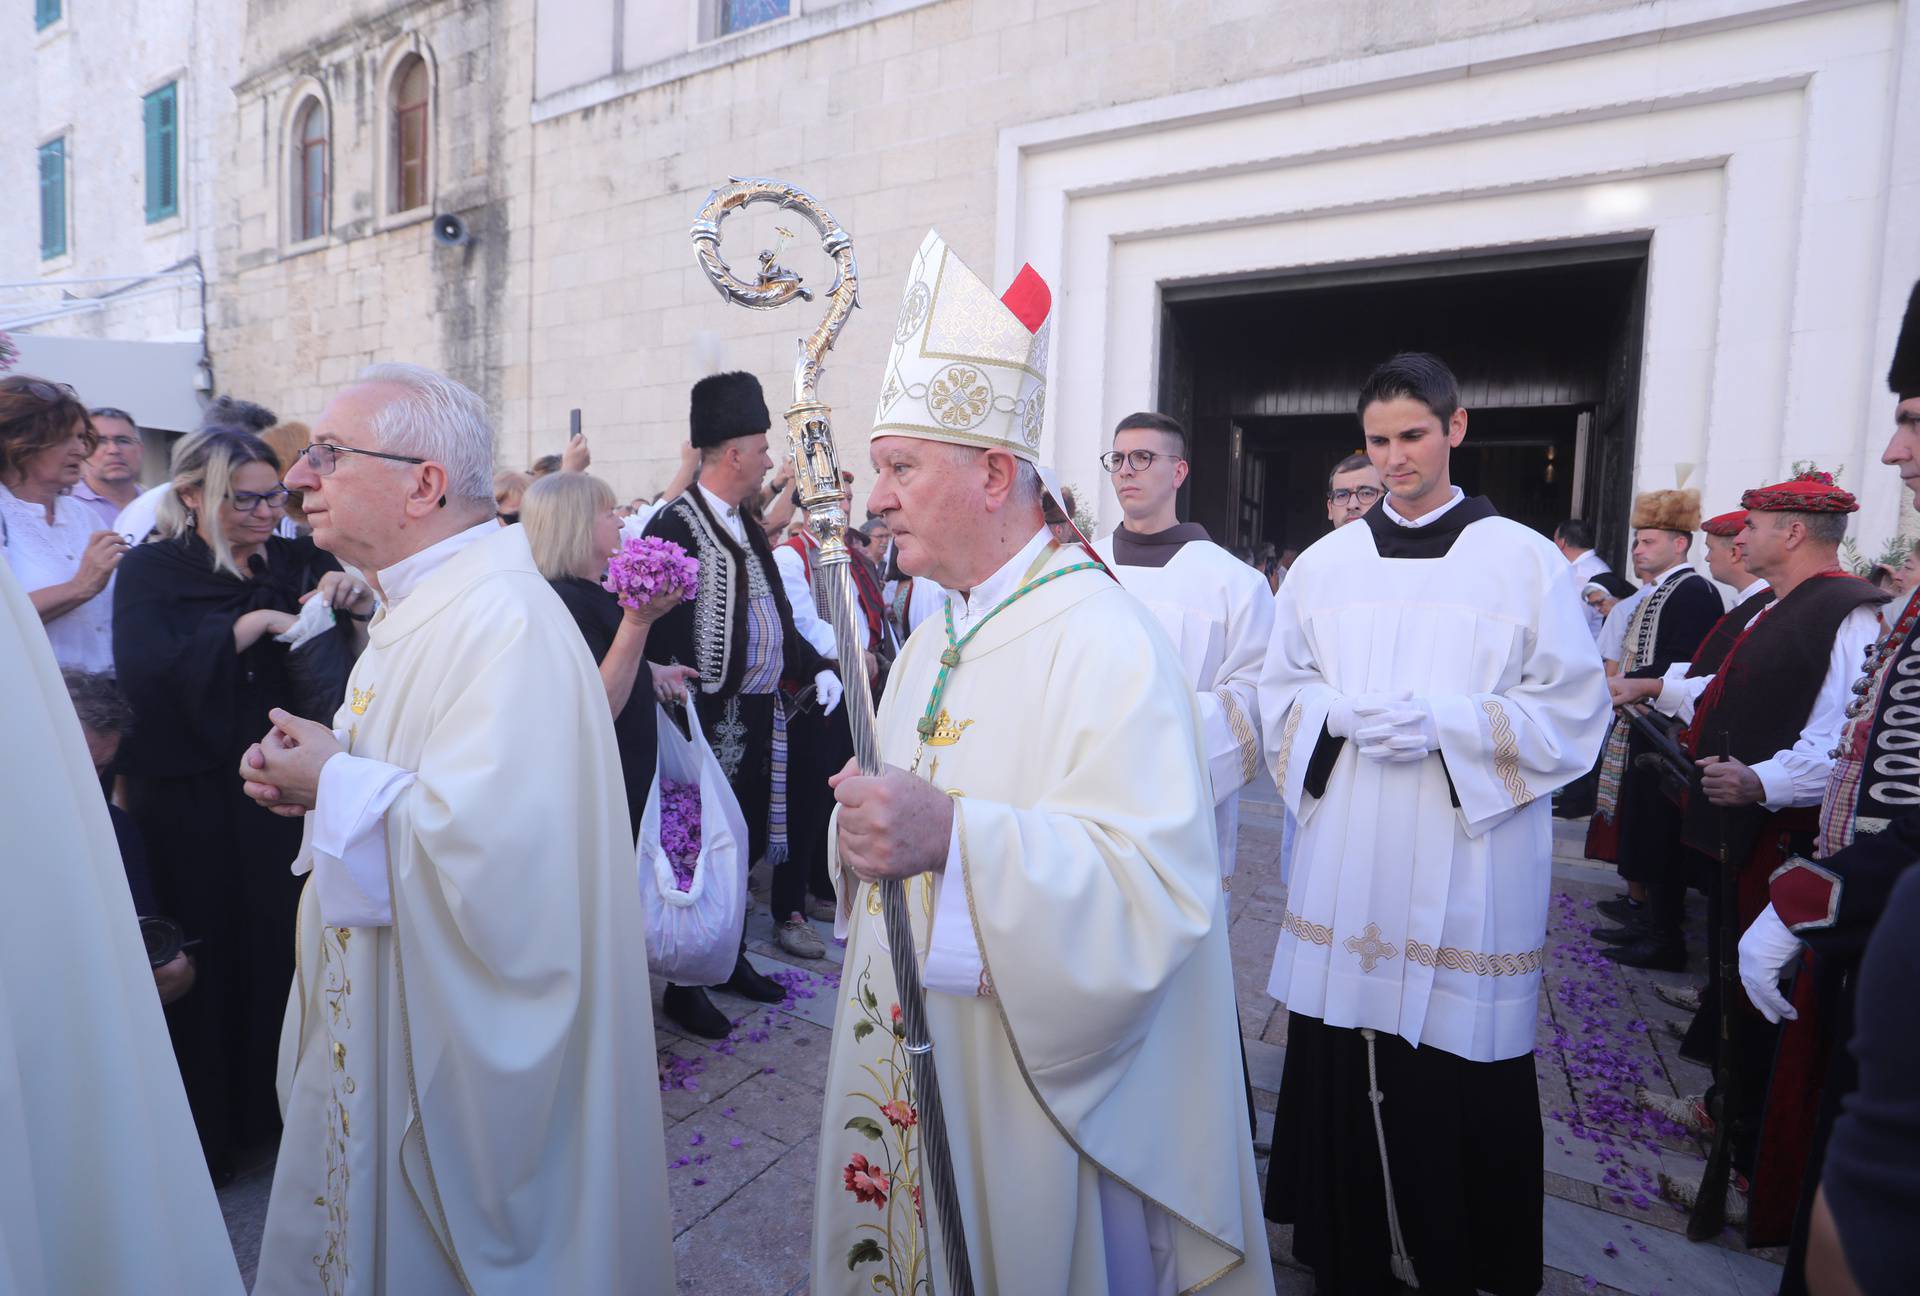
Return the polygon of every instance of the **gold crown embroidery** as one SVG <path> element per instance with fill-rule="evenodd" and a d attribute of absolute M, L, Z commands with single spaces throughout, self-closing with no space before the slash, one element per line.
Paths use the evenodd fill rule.
<path fill-rule="evenodd" d="M 374 699 L 375 692 L 374 688 L 361 689 L 354 687 L 351 691 L 350 711 L 357 716 L 363 716 Z"/>
<path fill-rule="evenodd" d="M 926 745 L 940 747 L 953 745 L 959 741 L 964 730 L 975 722 L 970 720 L 955 723 L 947 710 L 943 708 L 937 715 L 932 731 L 926 738 Z"/>

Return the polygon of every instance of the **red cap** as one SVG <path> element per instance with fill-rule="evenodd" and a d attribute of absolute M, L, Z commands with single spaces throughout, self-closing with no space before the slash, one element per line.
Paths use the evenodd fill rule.
<path fill-rule="evenodd" d="M 1850 513 L 1858 510 L 1858 503 L 1853 495 L 1835 485 L 1832 474 L 1818 471 L 1803 472 L 1789 481 L 1745 492 L 1741 499 L 1742 508 L 1759 511 L 1824 513 Z"/>
<path fill-rule="evenodd" d="M 1743 508 L 1713 517 L 1702 524 L 1702 529 L 1706 534 L 1726 538 L 1737 536 L 1744 528 L 1748 519 L 1748 511 Z"/>

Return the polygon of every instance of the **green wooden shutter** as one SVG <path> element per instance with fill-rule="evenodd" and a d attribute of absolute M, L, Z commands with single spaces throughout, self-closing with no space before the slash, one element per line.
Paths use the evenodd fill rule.
<path fill-rule="evenodd" d="M 42 146 L 38 149 L 40 193 L 41 251 L 42 260 L 62 256 L 67 252 L 66 166 L 64 138 Z"/>
<path fill-rule="evenodd" d="M 178 213 L 177 82 L 169 84 L 145 96 L 143 103 L 146 169 L 146 221 L 151 224 Z"/>
<path fill-rule="evenodd" d="M 43 30 L 59 20 L 61 16 L 61 0 L 35 0 L 35 20 L 36 30 Z"/>

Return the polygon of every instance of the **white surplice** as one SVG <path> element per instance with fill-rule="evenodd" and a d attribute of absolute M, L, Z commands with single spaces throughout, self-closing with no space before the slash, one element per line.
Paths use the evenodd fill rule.
<path fill-rule="evenodd" d="M 1265 748 L 1281 791 L 1299 821 L 1291 881 L 1269 991 L 1292 1010 L 1340 1027 L 1372 1027 L 1479 1062 L 1520 1056 L 1534 1047 L 1550 876 L 1552 792 L 1592 767 L 1610 714 L 1601 666 L 1566 560 L 1541 536 L 1510 520 L 1488 516 L 1465 526 L 1442 558 L 1384 559 L 1365 522 L 1340 528 L 1302 553 L 1276 600 L 1274 634 L 1260 688 Z M 1308 767 L 1334 704 L 1375 694 L 1409 694 L 1424 704 L 1438 748 L 1421 759 L 1395 765 L 1363 757 L 1351 738 L 1342 744 L 1321 797 L 1306 790 Z"/>
<path fill-rule="evenodd" d="M 1086 559 L 1080 550 L 1054 548 L 1043 531 L 994 578 L 958 600 L 957 633 L 979 624 L 936 709 L 940 723 L 923 746 L 916 731 L 947 645 L 941 617 L 913 637 L 898 659 L 876 725 L 882 760 L 914 771 L 957 799 L 946 870 L 912 880 L 908 903 L 929 986 L 928 1013 L 976 1290 L 1095 1296 L 1210 1290 L 1229 1296 L 1273 1290 L 1242 1089 L 1226 924 L 1199 725 L 1181 666 L 1147 611 L 1098 570 L 1070 574 L 1038 588 L 986 621 L 984 615 L 1029 579 Z M 835 879 L 852 910 L 828 1079 L 815 1207 L 812 1288 L 817 1295 L 945 1289 L 939 1223 L 918 1158 L 919 1115 L 893 1013 L 897 999 L 877 890 L 838 872 Z"/>
<path fill-rule="evenodd" d="M 379 573 L 385 598 L 334 724 L 353 753 L 329 761 L 296 870 L 316 869 L 299 905 L 296 977 L 282 1047 L 281 1093 L 286 1117 L 254 1296 L 424 1296 L 462 1292 L 671 1292 L 673 1285 L 662 1130 L 640 906 L 619 759 L 599 675 L 563 606 L 533 565 L 523 529 L 486 524 Z"/>
<path fill-rule="evenodd" d="M 9 888 L 0 912 L 0 1256 L 0 1293 L 124 1296 L 159 1291 L 238 1296 L 242 1283 L 190 1114 L 101 786 L 38 615 L 5 562 L 0 565 L 0 821 Z"/>
<path fill-rule="evenodd" d="M 1238 826 L 1238 791 L 1263 773 L 1257 685 L 1271 635 L 1275 596 L 1262 575 L 1217 544 L 1202 540 L 1187 541 L 1163 567 L 1122 565 L 1115 560 L 1113 536 L 1109 535 L 1093 545 L 1125 588 L 1143 602 L 1169 636 L 1194 691 L 1212 780 L 1222 877 L 1230 877 L 1234 869 Z"/>

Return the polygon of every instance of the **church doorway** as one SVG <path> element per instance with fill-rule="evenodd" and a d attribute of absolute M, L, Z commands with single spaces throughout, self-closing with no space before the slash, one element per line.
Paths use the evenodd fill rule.
<path fill-rule="evenodd" d="M 1454 455 L 1454 480 L 1470 494 L 1486 494 L 1503 514 L 1547 534 L 1562 517 L 1592 519 L 1600 551 L 1618 570 L 1627 548 L 1647 247 L 1635 242 L 1349 270 L 1167 289 L 1162 335 L 1162 404 L 1192 429 L 1191 470 L 1181 512 L 1230 547 L 1302 549 L 1327 532 L 1323 491 L 1330 466 L 1362 446 L 1353 401 L 1370 367 L 1398 350 L 1432 350 L 1456 370 L 1470 418 L 1466 441 Z"/>

